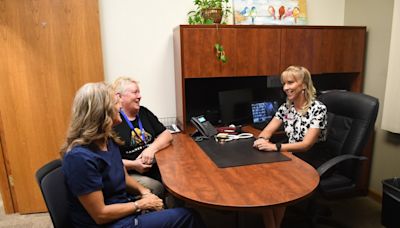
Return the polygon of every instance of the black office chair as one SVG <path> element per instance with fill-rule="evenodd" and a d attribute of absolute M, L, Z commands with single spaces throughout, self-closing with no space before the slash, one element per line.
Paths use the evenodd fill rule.
<path fill-rule="evenodd" d="M 318 197 L 331 200 L 341 198 L 366 195 L 368 189 L 363 189 L 359 186 L 360 180 L 363 176 L 368 174 L 363 173 L 363 162 L 372 158 L 364 156 L 364 150 L 372 134 L 377 116 L 379 105 L 378 99 L 365 94 L 343 91 L 330 91 L 320 95 L 318 99 L 327 106 L 328 114 L 328 125 L 327 140 L 321 148 L 321 153 L 329 153 L 331 158 L 318 167 L 317 170 L 320 176 L 320 182 L 316 196 L 310 201 L 309 212 L 312 211 L 311 217 L 313 225 L 321 223 L 335 227 L 344 227 L 341 223 L 330 219 L 330 213 L 329 209 L 321 207 L 317 202 Z"/>
<path fill-rule="evenodd" d="M 68 195 L 67 188 L 64 181 L 64 176 L 61 169 L 62 163 L 60 159 L 56 159 L 46 164 L 42 167 L 36 172 L 36 178 L 40 188 L 47 207 L 53 224 L 55 228 L 64 228 L 73 227 L 69 215 Z"/>
<path fill-rule="evenodd" d="M 319 223 L 335 227 L 342 227 L 340 223 L 330 219 L 330 210 L 321 204 L 321 198 L 330 200 L 334 199 L 365 195 L 367 191 L 359 186 L 360 180 L 366 174 L 362 173 L 362 169 L 369 158 L 363 155 L 364 150 L 373 131 L 379 107 L 379 102 L 376 98 L 363 94 L 351 92 L 334 90 L 322 94 L 317 98 L 327 106 L 328 114 L 327 138 L 326 142 L 321 145 L 316 145 L 310 154 L 298 154 L 299 157 L 304 159 L 316 168 L 320 176 L 320 182 L 316 193 L 306 202 L 306 206 L 300 204 L 291 208 L 295 215 L 300 212 L 307 221 L 306 227 L 312 227 Z M 302 211 L 306 207 L 306 215 Z"/>
<path fill-rule="evenodd" d="M 328 114 L 328 133 L 325 147 L 335 156 L 317 168 L 321 178 L 319 186 L 319 192 L 324 196 L 329 198 L 336 197 L 342 197 L 366 194 L 366 191 L 361 191 L 357 185 L 360 178 L 362 178 L 361 165 L 361 161 L 371 158 L 364 157 L 363 152 L 373 131 L 379 107 L 379 103 L 378 99 L 365 94 L 343 91 L 331 91 L 320 95 L 318 99 L 327 106 Z"/>

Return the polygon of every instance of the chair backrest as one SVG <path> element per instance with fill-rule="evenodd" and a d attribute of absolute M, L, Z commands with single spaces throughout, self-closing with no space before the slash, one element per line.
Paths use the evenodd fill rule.
<path fill-rule="evenodd" d="M 62 163 L 60 159 L 56 159 L 46 164 L 42 167 L 36 172 L 36 178 L 42 193 L 45 202 L 49 212 L 52 221 L 55 228 L 72 227 L 72 224 L 69 215 L 69 208 L 67 187 L 64 181 L 64 176 L 61 167 L 62 167 Z"/>
<path fill-rule="evenodd" d="M 317 98 L 327 106 L 328 114 L 328 132 L 326 145 L 330 148 L 330 152 L 336 156 L 346 154 L 361 156 L 373 130 L 377 116 L 379 105 L 379 100 L 373 97 L 365 94 L 343 91 L 337 91 L 333 90 L 322 94 Z M 357 165 L 355 160 L 345 162 L 338 167 L 341 173 L 352 179 L 359 174 L 353 169 Z"/>

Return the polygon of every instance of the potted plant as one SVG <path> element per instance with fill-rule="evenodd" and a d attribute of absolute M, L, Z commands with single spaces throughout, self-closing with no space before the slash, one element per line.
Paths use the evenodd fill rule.
<path fill-rule="evenodd" d="M 228 16 L 231 14 L 231 9 L 229 4 L 229 0 L 194 0 L 194 3 L 197 8 L 193 10 L 188 13 L 189 18 L 188 19 L 189 24 L 214 24 L 212 23 L 221 24 L 219 23 L 225 24 Z"/>
<path fill-rule="evenodd" d="M 226 24 L 228 16 L 231 14 L 231 9 L 229 4 L 229 0 L 194 0 L 194 4 L 197 6 L 196 10 L 193 10 L 188 13 L 188 21 L 190 25 L 199 24 L 216 24 L 217 32 L 218 34 L 218 24 Z M 214 46 L 215 51 L 217 60 L 223 63 L 227 63 L 228 59 L 225 53 L 223 45 L 220 42 L 219 33 L 218 35 L 218 39 Z"/>

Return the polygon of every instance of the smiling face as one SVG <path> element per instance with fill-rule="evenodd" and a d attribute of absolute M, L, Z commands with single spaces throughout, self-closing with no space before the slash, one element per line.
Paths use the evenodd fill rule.
<path fill-rule="evenodd" d="M 298 101 L 300 101 L 304 98 L 304 94 L 303 90 L 305 89 L 305 84 L 304 86 L 303 80 L 300 79 L 295 77 L 294 74 L 287 73 L 289 74 L 286 74 L 282 75 L 283 90 L 286 94 L 288 100 L 294 103 Z"/>
<path fill-rule="evenodd" d="M 132 82 L 127 85 L 126 84 L 125 90 L 124 92 L 120 94 L 121 99 L 121 103 L 124 110 L 130 113 L 135 113 L 139 112 L 140 107 L 140 103 L 141 97 L 140 90 L 137 84 Z"/>

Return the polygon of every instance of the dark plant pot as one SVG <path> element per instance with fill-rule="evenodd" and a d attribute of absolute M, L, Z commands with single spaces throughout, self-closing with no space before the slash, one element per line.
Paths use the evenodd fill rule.
<path fill-rule="evenodd" d="M 220 8 L 214 8 L 210 9 L 204 9 L 202 10 L 202 14 L 203 18 L 207 20 L 208 19 L 212 19 L 214 23 L 218 24 L 221 23 L 222 17 L 222 9 Z"/>

